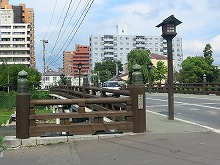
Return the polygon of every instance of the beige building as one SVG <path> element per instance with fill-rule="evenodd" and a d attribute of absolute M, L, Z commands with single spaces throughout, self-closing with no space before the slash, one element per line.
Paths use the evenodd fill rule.
<path fill-rule="evenodd" d="M 34 44 L 35 46 L 34 38 L 35 40 L 34 33 L 34 12 L 33 8 L 27 8 L 26 9 L 25 4 L 19 4 L 19 6 L 9 4 L 9 0 L 1 0 L 0 3 L 1 10 L 2 9 L 13 9 L 14 15 L 14 22 L 12 23 L 26 23 L 30 24 L 30 67 L 35 68 L 36 66 L 35 49 Z"/>
<path fill-rule="evenodd" d="M 75 52 L 73 51 L 64 51 L 63 56 L 63 67 L 65 75 L 69 76 L 73 76 L 73 61 L 72 63 L 73 59 L 73 56 Z"/>

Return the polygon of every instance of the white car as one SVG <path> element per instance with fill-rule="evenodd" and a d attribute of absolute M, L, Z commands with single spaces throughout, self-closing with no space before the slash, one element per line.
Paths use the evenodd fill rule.
<path fill-rule="evenodd" d="M 110 89 L 119 90 L 120 89 L 120 85 L 119 85 L 118 81 L 107 81 L 103 83 L 102 88 Z M 106 92 L 107 97 L 108 96 L 112 96 L 112 93 Z"/>

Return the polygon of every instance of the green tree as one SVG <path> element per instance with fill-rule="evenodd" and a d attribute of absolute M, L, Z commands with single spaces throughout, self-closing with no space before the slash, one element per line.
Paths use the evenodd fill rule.
<path fill-rule="evenodd" d="M 207 59 L 201 56 L 196 56 L 194 57 L 187 57 L 182 63 L 182 68 L 179 73 L 178 77 L 178 81 L 188 83 L 198 83 L 203 81 L 203 75 L 205 74 L 207 78 L 207 81 L 210 82 L 216 81 L 217 78 L 218 80 L 219 74 L 219 70 L 214 66 L 209 64 L 211 63 L 207 62 Z"/>
<path fill-rule="evenodd" d="M 203 75 L 205 74 L 208 82 L 215 82 L 219 80 L 220 80 L 220 74 L 219 69 L 215 66 L 213 64 L 214 59 L 212 57 L 212 48 L 210 44 L 206 44 L 206 45 L 203 51 L 203 56 L 189 57 L 183 61 L 182 66 L 182 68 L 178 76 L 178 81 L 183 82 L 193 82 L 191 83 L 198 82 L 202 82 L 203 80 Z"/>
<path fill-rule="evenodd" d="M 168 70 L 167 65 L 166 67 L 163 61 L 159 61 L 158 60 L 157 65 L 155 69 L 155 73 L 154 71 L 155 75 L 154 76 L 155 80 L 160 82 L 161 84 L 161 81 L 167 77 Z"/>
<path fill-rule="evenodd" d="M 129 83 L 131 83 L 131 77 L 132 69 L 135 64 L 137 64 L 141 66 L 141 69 L 143 76 L 144 83 L 148 82 L 148 75 L 147 64 L 151 62 L 150 57 L 149 57 L 151 53 L 150 50 L 144 50 L 134 49 L 129 52 L 127 57 L 128 61 L 128 69 L 130 81 Z"/>
<path fill-rule="evenodd" d="M 212 57 L 212 52 L 213 54 L 212 49 L 212 48 L 210 44 L 206 44 L 205 49 L 203 51 L 204 57 L 208 57 L 208 56 Z"/>
<path fill-rule="evenodd" d="M 203 54 L 205 59 L 209 65 L 213 65 L 212 64 L 214 60 L 212 56 L 212 52 L 213 54 L 212 49 L 212 48 L 210 44 L 206 44 L 205 49 L 204 47 Z"/>
<path fill-rule="evenodd" d="M 25 70 L 28 74 L 29 88 L 32 89 L 38 87 L 40 84 L 41 75 L 40 74 L 36 69 L 30 68 L 29 68 L 25 65 L 11 65 L 3 64 L 1 65 L 0 66 L 0 71 L 1 69 L 0 76 L 0 87 L 2 90 L 6 89 L 8 82 L 9 82 L 11 89 L 12 89 L 16 90 L 17 88 L 18 73 L 22 70 Z"/>
<path fill-rule="evenodd" d="M 94 74 L 96 75 L 93 79 L 96 84 L 98 81 L 98 76 L 100 77 L 100 81 L 103 82 L 104 82 L 108 80 L 114 76 L 117 75 L 116 72 L 116 66 L 118 66 L 118 72 L 119 72 L 123 71 L 123 67 L 121 61 L 117 61 L 110 59 L 106 59 L 108 60 L 103 60 L 105 61 L 95 63 L 95 65 L 93 73 Z"/>

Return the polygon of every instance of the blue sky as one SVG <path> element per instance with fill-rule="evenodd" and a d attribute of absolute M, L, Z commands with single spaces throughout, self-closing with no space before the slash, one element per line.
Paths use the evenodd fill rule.
<path fill-rule="evenodd" d="M 43 46 L 40 40 L 47 39 L 49 43 L 45 45 L 47 50 L 46 59 L 47 63 L 52 69 L 56 69 L 58 67 L 62 67 L 62 52 L 65 47 L 68 50 L 74 50 L 76 44 L 89 44 L 89 36 L 95 34 L 116 34 L 116 25 L 124 23 L 128 24 L 128 35 L 138 35 L 161 36 L 161 29 L 155 27 L 171 14 L 184 23 L 177 26 L 177 30 L 178 36 L 182 37 L 183 41 L 183 50 L 184 58 L 191 56 L 202 55 L 204 47 L 207 43 L 211 44 L 213 52 L 214 62 L 218 66 L 220 63 L 220 0 L 174 0 L 176 1 L 165 0 L 95 0 L 76 34 L 72 36 L 76 30 L 73 30 L 81 11 L 82 11 L 83 7 L 89 0 L 39 0 L 9 0 L 10 4 L 17 5 L 20 3 L 25 3 L 27 8 L 34 8 L 35 14 L 35 35 L 37 68 L 42 71 L 43 67 L 42 52 Z M 63 21 L 67 12 L 68 5 L 71 1 L 70 11 L 66 17 L 65 21 Z M 65 45 L 65 41 L 68 37 L 70 38 L 69 43 Z M 79 6 L 77 10 L 76 9 L 77 3 Z M 57 40 L 57 36 L 59 36 L 60 40 Z M 61 29 L 62 23 L 64 28 Z M 74 16 L 71 18 L 74 13 Z"/>

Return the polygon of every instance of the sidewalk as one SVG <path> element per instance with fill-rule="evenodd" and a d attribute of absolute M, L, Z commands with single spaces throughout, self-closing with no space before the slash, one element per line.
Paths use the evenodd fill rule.
<path fill-rule="evenodd" d="M 114 164 L 121 165 L 143 165 L 147 164 L 154 165 L 196 165 L 200 164 L 205 165 L 217 165 L 220 161 L 219 154 L 220 156 L 220 135 L 212 132 L 205 128 L 191 124 L 176 120 L 172 121 L 163 116 L 147 112 L 147 132 L 143 134 L 133 134 L 111 135 L 110 139 L 108 135 L 98 135 L 97 138 L 90 138 L 87 136 L 86 140 L 74 140 L 68 143 L 62 143 L 55 145 L 50 145 L 35 147 L 23 147 L 16 150 L 6 150 L 2 152 L 2 158 L 0 153 L 0 164 L 8 165 L 11 164 L 18 164 L 27 165 L 31 164 L 52 165 L 57 165 L 61 164 L 66 165 L 72 164 L 77 165 L 110 165 Z"/>

